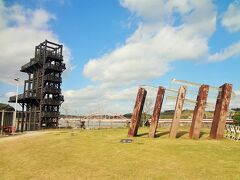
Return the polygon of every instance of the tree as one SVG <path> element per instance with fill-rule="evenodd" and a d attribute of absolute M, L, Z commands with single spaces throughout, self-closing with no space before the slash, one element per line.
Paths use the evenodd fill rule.
<path fill-rule="evenodd" d="M 240 125 L 240 111 L 236 111 L 238 112 L 235 112 L 233 116 L 232 116 L 234 124 L 239 125 Z"/>

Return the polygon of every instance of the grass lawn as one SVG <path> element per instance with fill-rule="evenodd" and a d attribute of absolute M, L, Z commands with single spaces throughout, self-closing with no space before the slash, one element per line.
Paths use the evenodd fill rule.
<path fill-rule="evenodd" d="M 188 135 L 183 131 L 178 139 L 168 139 L 167 129 L 160 129 L 159 133 L 160 137 L 153 139 L 147 138 L 148 129 L 140 129 L 141 136 L 134 138 L 132 143 L 128 144 L 119 143 L 121 139 L 126 137 L 127 129 L 105 129 L 101 130 L 61 130 L 49 131 L 30 136 L 22 135 L 23 136 L 0 138 L 0 180 L 23 179 L 62 179 L 66 180 L 79 179 L 155 179 L 189 179 L 193 180 L 200 179 L 240 179 L 240 142 L 233 141 L 225 139 L 220 141 L 212 140 L 208 140 L 208 134 L 204 133 L 200 140 L 193 140 L 187 139 Z"/>

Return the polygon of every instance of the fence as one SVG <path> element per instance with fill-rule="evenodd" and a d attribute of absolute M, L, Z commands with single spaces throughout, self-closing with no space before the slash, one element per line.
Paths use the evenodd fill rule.
<path fill-rule="evenodd" d="M 227 123 L 226 128 L 226 132 L 225 137 L 233 140 L 238 140 L 236 141 L 240 140 L 240 126 L 232 125 L 228 125 Z"/>
<path fill-rule="evenodd" d="M 172 123 L 172 119 L 160 119 L 158 122 L 158 127 L 170 127 Z M 180 119 L 179 126 L 182 127 L 190 127 L 192 122 L 192 119 Z M 210 128 L 212 124 L 213 120 L 214 119 L 203 119 L 202 123 L 202 127 L 205 128 Z M 232 123 L 234 121 L 231 119 L 227 119 L 226 122 L 228 124 Z"/>
<path fill-rule="evenodd" d="M 59 123 L 58 127 L 61 128 L 80 128 L 93 129 L 110 128 L 122 128 L 127 127 L 130 121 L 130 119 L 82 119 L 78 118 L 74 119 L 67 119 L 61 118 L 60 120 L 59 118 Z"/>
<path fill-rule="evenodd" d="M 0 132 L 1 136 L 3 134 L 7 134 L 11 133 L 12 129 L 12 126 L 15 114 L 15 111 L 7 111 L 4 110 L 0 111 Z M 14 127 L 15 127 L 15 130 L 19 130 L 20 124 L 21 118 L 22 120 L 23 113 L 21 111 L 17 111 L 16 115 L 16 119 Z"/>
<path fill-rule="evenodd" d="M 1 134 L 6 133 L 4 132 L 8 131 L 9 127 L 13 126 L 12 125 L 14 113 L 13 111 L 6 111 L 2 110 L 1 112 L 0 110 L 0 126 Z"/>
<path fill-rule="evenodd" d="M 59 124 L 58 127 L 61 128 L 81 128 L 92 129 L 111 128 L 122 128 L 129 127 L 130 119 L 107 119 L 109 120 L 103 119 L 89 119 L 71 118 L 73 119 L 66 118 L 62 118 L 59 120 Z M 159 127 L 170 127 L 172 122 L 172 119 L 159 119 L 158 124 Z M 185 127 L 190 127 L 191 125 L 192 119 L 180 119 L 180 126 Z M 203 119 L 202 124 L 203 122 L 202 127 L 206 127 L 207 128 L 211 127 L 211 126 L 213 119 Z M 226 123 L 232 123 L 233 121 L 232 119 L 228 119 L 227 118 Z M 151 123 L 151 119 L 149 119 L 150 124 Z"/>

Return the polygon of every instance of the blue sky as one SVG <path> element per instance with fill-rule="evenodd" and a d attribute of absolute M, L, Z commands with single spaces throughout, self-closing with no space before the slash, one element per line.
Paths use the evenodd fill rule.
<path fill-rule="evenodd" d="M 69 69 L 64 74 L 64 81 L 62 85 L 65 101 L 62 108 L 74 114 L 87 113 L 98 110 L 122 113 L 131 111 L 133 106 L 137 88 L 141 84 L 162 85 L 168 87 L 172 78 L 180 79 L 217 86 L 227 82 L 233 84 L 235 93 L 240 94 L 239 68 L 240 64 L 240 0 L 209 1 L 211 0 L 196 1 L 186 0 L 182 1 L 142 0 L 107 0 L 103 1 L 95 0 L 81 0 L 77 1 L 71 0 L 20 0 L 16 1 L 12 0 L 4 1 L 0 0 L 0 18 L 5 20 L 0 27 L 0 36 L 4 37 L 2 43 L 0 41 L 0 50 L 6 52 L 0 59 L 4 76 L 0 79 L 0 100 L 6 102 L 7 96 L 14 94 L 15 84 L 10 80 L 19 75 L 23 80 L 25 76 L 18 72 L 20 66 L 28 62 L 34 51 L 34 46 L 47 39 L 63 43 L 66 50 L 65 59 Z M 22 51 L 13 49 L 19 46 L 23 47 Z M 234 106 L 240 105 L 240 101 L 234 101 Z"/>

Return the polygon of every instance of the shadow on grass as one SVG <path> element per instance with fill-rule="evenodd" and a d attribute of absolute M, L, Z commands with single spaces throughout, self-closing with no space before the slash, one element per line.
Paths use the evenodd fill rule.
<path fill-rule="evenodd" d="M 140 137 L 148 135 L 148 133 L 141 133 L 136 136 L 139 137 Z"/>
<path fill-rule="evenodd" d="M 170 133 L 168 132 L 170 131 L 166 131 L 166 132 L 157 133 L 156 132 L 155 137 L 159 137 L 163 136 Z"/>
<path fill-rule="evenodd" d="M 202 138 L 205 134 L 209 134 L 206 132 L 200 132 L 200 134 L 199 138 Z"/>
<path fill-rule="evenodd" d="M 177 133 L 176 138 L 179 138 L 183 136 L 189 132 L 187 131 L 181 131 Z"/>

